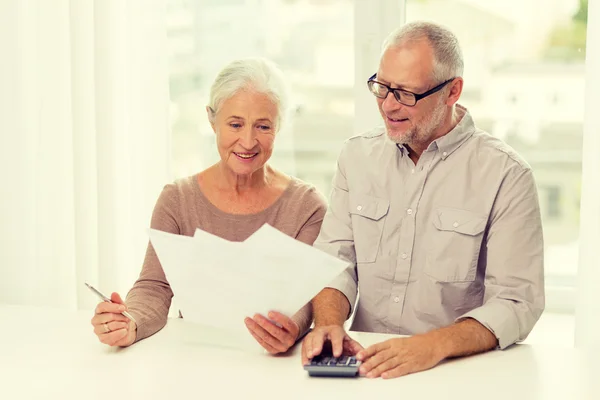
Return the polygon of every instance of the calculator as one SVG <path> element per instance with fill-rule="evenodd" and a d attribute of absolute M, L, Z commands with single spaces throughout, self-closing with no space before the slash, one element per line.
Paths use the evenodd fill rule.
<path fill-rule="evenodd" d="M 311 359 L 308 364 L 304 365 L 304 369 L 308 372 L 309 376 L 322 377 L 354 377 L 358 376 L 360 366 L 361 362 L 357 360 L 355 356 L 343 356 L 339 357 L 325 356 L 318 355 Z"/>
<path fill-rule="evenodd" d="M 322 377 L 354 377 L 358 376 L 361 362 L 353 356 L 346 356 L 334 357 L 331 346 L 331 343 L 328 339 L 324 344 L 320 355 L 313 357 L 308 364 L 304 365 L 304 369 L 308 372 L 309 376 Z"/>

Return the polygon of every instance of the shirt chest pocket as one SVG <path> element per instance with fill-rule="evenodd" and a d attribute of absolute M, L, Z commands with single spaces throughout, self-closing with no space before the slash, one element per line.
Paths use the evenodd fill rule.
<path fill-rule="evenodd" d="M 354 242 L 357 263 L 371 263 L 376 261 L 382 236 L 385 219 L 389 209 L 389 200 L 361 194 L 350 194 L 350 207 L 349 212 L 351 217 Z"/>
<path fill-rule="evenodd" d="M 429 242 L 425 272 L 431 277 L 440 282 L 469 282 L 475 280 L 479 256 L 487 220 L 485 216 L 465 210 L 443 207 L 439 207 L 434 211 L 432 232 L 429 238 L 424 239 Z"/>

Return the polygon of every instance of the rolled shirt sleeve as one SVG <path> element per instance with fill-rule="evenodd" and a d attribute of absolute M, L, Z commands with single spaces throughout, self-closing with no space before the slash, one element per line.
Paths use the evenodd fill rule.
<path fill-rule="evenodd" d="M 484 282 L 485 290 L 483 305 L 472 310 L 459 317 L 457 321 L 469 318 L 475 319 L 497 336 L 499 348 L 504 349 L 514 343 L 524 340 L 530 332 L 542 313 L 545 305 L 543 255 L 543 235 L 537 191 L 531 169 L 516 164 L 511 167 L 502 184 L 491 212 L 487 239 L 482 249 L 487 263 Z"/>

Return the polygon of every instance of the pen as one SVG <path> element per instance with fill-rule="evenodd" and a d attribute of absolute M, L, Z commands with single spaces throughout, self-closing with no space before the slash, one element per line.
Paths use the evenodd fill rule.
<path fill-rule="evenodd" d="M 112 300 L 100 292 L 95 288 L 87 283 L 85 283 L 86 286 L 99 297 L 102 301 L 113 303 Z M 126 311 L 124 311 L 120 313 L 134 322 L 137 323 L 137 321 Z"/>

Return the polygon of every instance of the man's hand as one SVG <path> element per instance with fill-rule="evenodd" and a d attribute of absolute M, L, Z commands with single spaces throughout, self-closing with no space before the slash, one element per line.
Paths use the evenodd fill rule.
<path fill-rule="evenodd" d="M 376 378 L 380 376 L 383 378 L 393 378 L 429 369 L 435 366 L 445 358 L 445 357 L 438 344 L 436 338 L 430 335 L 421 335 L 412 337 L 391 339 L 371 346 L 357 354 L 357 359 L 363 362 L 360 368 L 360 373 L 368 378 Z"/>
<path fill-rule="evenodd" d="M 370 378 L 380 377 L 387 378 L 393 378 L 432 368 L 446 358 L 466 356 L 479 353 L 493 349 L 498 345 L 497 339 L 493 333 L 476 320 L 470 318 L 466 319 L 449 326 L 411 337 L 393 339 L 371 346 L 357 354 L 357 358 L 364 363 L 360 366 L 360 373 Z"/>
<path fill-rule="evenodd" d="M 333 356 L 338 357 L 342 355 L 356 355 L 359 351 L 363 350 L 363 346 L 348 336 L 341 325 L 330 325 L 316 327 L 306 336 L 302 343 L 302 365 L 307 364 L 309 359 L 321 354 L 325 341 L 329 340 L 331 344 Z"/>

